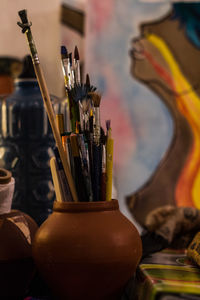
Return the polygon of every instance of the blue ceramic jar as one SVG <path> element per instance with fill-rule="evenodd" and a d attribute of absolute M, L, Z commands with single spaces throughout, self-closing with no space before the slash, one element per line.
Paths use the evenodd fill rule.
<path fill-rule="evenodd" d="M 12 208 L 20 210 L 28 214 L 40 225 L 48 216 L 52 211 L 53 201 L 55 200 L 55 196 L 49 164 L 49 160 L 54 154 L 52 150 L 55 144 L 52 132 L 44 106 L 38 83 L 35 78 L 23 78 L 15 80 L 15 92 L 6 99 L 0 101 L 0 167 L 7 169 L 11 171 L 16 182 Z"/>

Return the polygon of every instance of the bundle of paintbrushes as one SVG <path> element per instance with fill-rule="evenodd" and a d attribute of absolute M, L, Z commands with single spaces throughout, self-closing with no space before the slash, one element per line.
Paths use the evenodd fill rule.
<path fill-rule="evenodd" d="M 64 124 L 66 124 L 63 114 L 56 115 L 57 123 L 61 137 L 63 146 L 76 188 L 79 201 L 100 201 L 111 200 L 112 182 L 112 154 L 113 148 L 111 135 L 110 122 L 107 122 L 107 135 L 105 135 L 100 123 L 100 106 L 101 98 L 100 94 L 96 92 L 96 88 L 90 85 L 89 75 L 87 74 L 85 84 L 82 83 L 81 76 L 78 48 L 75 46 L 74 54 L 74 58 L 72 61 L 72 54 L 68 52 L 65 46 L 61 46 L 61 59 L 63 72 L 65 81 L 66 95 L 69 101 L 69 112 L 68 116 L 70 119 L 71 128 L 64 128 Z M 56 156 L 58 158 L 58 152 Z"/>
<path fill-rule="evenodd" d="M 61 46 L 61 59 L 69 111 L 68 116 L 71 122 L 65 122 L 63 113 L 55 116 L 42 70 L 40 64 L 36 48 L 31 31 L 31 23 L 28 22 L 26 9 L 19 12 L 22 23 L 18 22 L 18 25 L 22 28 L 22 32 L 26 34 L 32 58 L 35 71 L 54 136 L 57 146 L 55 150 L 55 156 L 51 159 L 50 163 L 55 189 L 57 201 L 110 201 L 112 197 L 112 175 L 113 153 L 113 140 L 111 134 L 110 120 L 106 122 L 106 126 L 107 130 L 105 134 L 101 126 L 100 119 L 100 106 L 101 98 L 100 94 L 96 92 L 96 88 L 90 85 L 89 75 L 86 76 L 86 82 L 82 83 L 78 48 L 75 46 L 74 55 L 74 59 L 71 52 L 69 54 L 65 46 Z M 64 124 L 68 124 L 68 128 L 64 128 Z"/>

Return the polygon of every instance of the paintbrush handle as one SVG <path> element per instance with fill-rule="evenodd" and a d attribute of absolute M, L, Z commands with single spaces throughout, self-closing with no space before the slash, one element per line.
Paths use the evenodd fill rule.
<path fill-rule="evenodd" d="M 92 176 L 93 194 L 93 201 L 99 201 L 100 199 L 101 187 L 101 183 L 102 165 L 102 145 L 99 145 L 93 144 L 93 172 Z"/>
<path fill-rule="evenodd" d="M 106 201 L 106 173 L 102 173 L 101 176 L 101 201 Z"/>
<path fill-rule="evenodd" d="M 106 190 L 106 201 L 110 201 L 112 198 L 112 177 L 113 159 L 113 144 L 114 142 L 112 138 L 108 138 L 106 148 L 106 169 L 107 173 Z"/>
<path fill-rule="evenodd" d="M 50 166 L 53 180 L 56 196 L 56 200 L 59 202 L 67 202 L 72 201 L 72 199 L 68 184 L 66 180 L 64 171 L 63 169 L 59 170 L 55 157 L 52 157 L 50 161 Z"/>
<path fill-rule="evenodd" d="M 93 139 L 95 143 L 95 144 L 99 145 L 100 143 L 101 132 L 100 119 L 100 111 L 99 107 L 94 107 L 94 115 L 93 130 Z"/>
<path fill-rule="evenodd" d="M 101 201 L 106 201 L 106 183 L 107 179 L 106 168 L 106 148 L 104 144 L 102 146 L 102 166 L 101 183 Z"/>
<path fill-rule="evenodd" d="M 52 157 L 50 160 L 50 167 L 53 181 L 54 185 L 55 192 L 56 196 L 56 200 L 59 202 L 63 202 L 63 192 L 61 188 L 60 179 L 58 175 L 58 171 L 55 157 Z"/>
<path fill-rule="evenodd" d="M 81 161 L 79 151 L 78 143 L 77 139 L 77 135 L 71 135 L 70 137 L 70 141 L 72 150 L 72 154 L 74 163 L 74 167 L 75 175 L 74 180 L 77 188 L 77 192 L 79 197 L 79 201 L 87 202 L 89 200 L 87 196 L 86 186 L 85 186 L 83 174 L 81 165 Z"/>

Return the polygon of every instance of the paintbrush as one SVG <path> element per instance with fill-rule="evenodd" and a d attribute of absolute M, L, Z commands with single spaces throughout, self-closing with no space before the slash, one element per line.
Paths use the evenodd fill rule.
<path fill-rule="evenodd" d="M 106 134 L 108 137 L 108 132 L 110 128 L 111 122 L 111 120 L 106 120 L 106 130 L 107 130 Z"/>
<path fill-rule="evenodd" d="M 85 144 L 84 136 L 83 134 L 79 134 L 78 136 L 77 134 L 78 143 L 80 151 L 81 162 L 82 164 L 83 176 L 86 187 L 88 197 L 89 201 L 92 201 L 93 199 L 92 191 L 92 187 L 90 173 L 90 167 L 88 157 L 88 147 L 86 142 Z"/>
<path fill-rule="evenodd" d="M 85 131 L 84 130 L 84 120 L 83 111 L 83 107 L 81 102 L 80 99 L 78 103 L 79 105 L 79 113 L 80 117 L 79 115 L 80 120 L 80 124 L 81 132 Z"/>
<path fill-rule="evenodd" d="M 78 145 L 77 136 L 76 134 L 71 134 L 70 136 L 70 140 L 72 152 L 73 160 L 74 160 L 74 164 L 75 178 L 74 178 L 77 189 L 77 192 L 79 197 L 79 201 L 87 202 L 89 200 L 87 194 L 86 187 L 84 181 L 81 165 L 81 161 L 80 156 L 79 149 Z"/>
<path fill-rule="evenodd" d="M 111 201 L 112 197 L 112 178 L 113 160 L 113 147 L 114 141 L 112 138 L 110 124 L 110 120 L 107 124 L 107 133 L 106 150 L 106 175 L 106 201 Z"/>
<path fill-rule="evenodd" d="M 102 166 L 102 146 L 101 144 L 97 145 L 98 144 L 93 143 L 92 150 L 93 159 L 92 174 L 92 178 L 93 196 L 93 201 L 98 201 L 100 200 L 101 184 Z"/>
<path fill-rule="evenodd" d="M 70 145 L 70 133 L 68 132 L 63 135 L 62 136 L 62 142 L 63 146 L 66 156 L 70 170 L 70 171 L 72 174 L 73 177 L 72 169 L 73 171 L 72 158 L 72 157 Z"/>
<path fill-rule="evenodd" d="M 91 131 L 91 126 L 92 118 L 90 118 L 89 113 L 90 103 L 90 99 L 86 98 L 84 98 L 81 103 L 82 116 L 81 117 L 83 125 L 83 131 L 88 147 L 89 163 L 91 172 L 92 172 L 93 166 L 92 143 L 93 145 L 93 135 Z M 92 130 L 93 132 L 93 128 L 92 126 Z"/>
<path fill-rule="evenodd" d="M 28 22 L 27 14 L 27 10 L 22 10 L 18 12 L 18 13 L 21 19 L 22 23 L 18 22 L 17 23 L 22 29 L 22 33 L 25 33 L 27 38 L 28 43 L 30 50 L 34 68 L 41 92 L 44 103 L 48 116 L 53 133 L 59 152 L 62 163 L 64 170 L 70 189 L 72 196 L 74 201 L 78 201 L 78 199 L 73 179 L 71 175 L 62 144 L 60 135 L 55 121 L 55 117 L 51 101 L 47 87 L 46 83 L 40 63 L 36 47 L 33 38 L 32 33 L 30 28 L 32 24 Z"/>
<path fill-rule="evenodd" d="M 63 135 L 65 131 L 64 128 L 64 115 L 61 113 L 57 114 L 56 115 L 56 120 L 60 135 L 61 136 Z"/>
<path fill-rule="evenodd" d="M 80 68 L 79 54 L 77 46 L 75 46 L 74 53 L 74 64 L 75 80 L 76 84 L 81 84 Z"/>
<path fill-rule="evenodd" d="M 60 186 L 63 201 L 73 201 L 69 187 L 65 174 L 62 163 L 60 157 L 59 152 L 57 147 L 55 147 L 54 150 L 56 162 L 57 169 L 56 167 L 57 173 L 57 175 Z M 55 166 L 54 160 L 53 163 Z"/>
<path fill-rule="evenodd" d="M 86 81 L 85 85 L 88 87 L 90 87 L 90 81 L 89 74 L 86 74 Z"/>
<path fill-rule="evenodd" d="M 99 93 L 95 92 L 91 92 L 87 94 L 91 97 L 91 98 L 93 102 L 94 107 L 94 111 L 93 128 L 93 140 L 96 145 L 99 145 L 100 143 L 101 134 L 100 117 L 100 107 L 101 97 Z"/>
<path fill-rule="evenodd" d="M 72 62 L 72 53 L 69 53 L 69 65 L 70 69 L 71 81 L 71 88 L 73 88 L 75 83 L 75 78 Z"/>
<path fill-rule="evenodd" d="M 70 89 L 71 87 L 71 80 L 70 75 L 68 70 L 69 66 L 69 58 L 68 54 L 67 49 L 65 46 L 61 46 L 61 60 L 63 73 L 65 81 L 65 85 L 66 89 Z"/>
<path fill-rule="evenodd" d="M 101 183 L 101 201 L 106 201 L 106 184 L 107 180 L 106 167 L 106 147 L 103 143 L 102 148 L 102 166 Z"/>
<path fill-rule="evenodd" d="M 70 106 L 70 102 L 68 92 L 71 88 L 71 79 L 69 65 L 69 59 L 67 49 L 65 46 L 61 46 L 61 61 L 62 69 L 64 77 L 65 86 L 66 90 L 66 98 L 64 102 L 66 103 L 66 109 L 65 116 L 66 114 L 65 122 L 66 122 L 65 126 L 67 130 L 67 131 L 71 131 L 71 125 L 70 120 L 71 122 L 70 111 L 71 107 Z"/>
<path fill-rule="evenodd" d="M 60 179 L 58 171 L 58 167 L 56 162 L 56 158 L 54 157 L 53 156 L 50 160 L 50 166 L 53 182 L 56 196 L 56 200 L 59 202 L 63 202 L 64 201 L 63 197 L 64 197 L 63 191 L 61 185 Z"/>
<path fill-rule="evenodd" d="M 83 125 L 84 123 L 84 131 L 90 132 L 89 131 L 89 112 L 88 107 L 89 109 L 89 103 L 88 99 L 83 99 L 82 102 L 83 119 L 84 120 Z"/>
<path fill-rule="evenodd" d="M 100 115 L 100 110 L 99 105 L 100 107 L 101 95 L 96 92 L 91 92 L 87 94 L 91 99 L 93 103 L 94 107 L 93 129 L 93 133 L 92 158 L 92 166 L 93 164 L 92 173 L 92 177 L 93 195 L 94 201 L 99 201 L 100 199 L 101 182 L 102 166 L 102 153 L 101 136 Z"/>

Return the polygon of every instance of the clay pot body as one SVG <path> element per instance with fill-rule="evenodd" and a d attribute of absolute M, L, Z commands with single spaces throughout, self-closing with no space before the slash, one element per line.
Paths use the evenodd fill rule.
<path fill-rule="evenodd" d="M 19 211 L 14 210 L 10 212 L 0 215 L 0 284 L 0 299 L 20 299 L 21 296 L 23 299 L 27 291 L 29 285 L 34 275 L 35 271 L 35 267 L 34 262 L 32 258 L 32 249 L 31 244 L 34 236 L 38 228 L 35 222 L 27 215 Z"/>
<path fill-rule="evenodd" d="M 142 252 L 141 239 L 134 225 L 120 212 L 117 199 L 109 202 L 79 202 L 75 203 L 59 202 L 54 202 L 54 211 L 38 230 L 33 243 L 33 256 L 40 272 L 57 299 L 63 299 L 76 300 L 85 299 L 90 300 L 99 299 L 120 299 L 124 288 L 127 282 L 133 275 L 141 257 Z"/>

